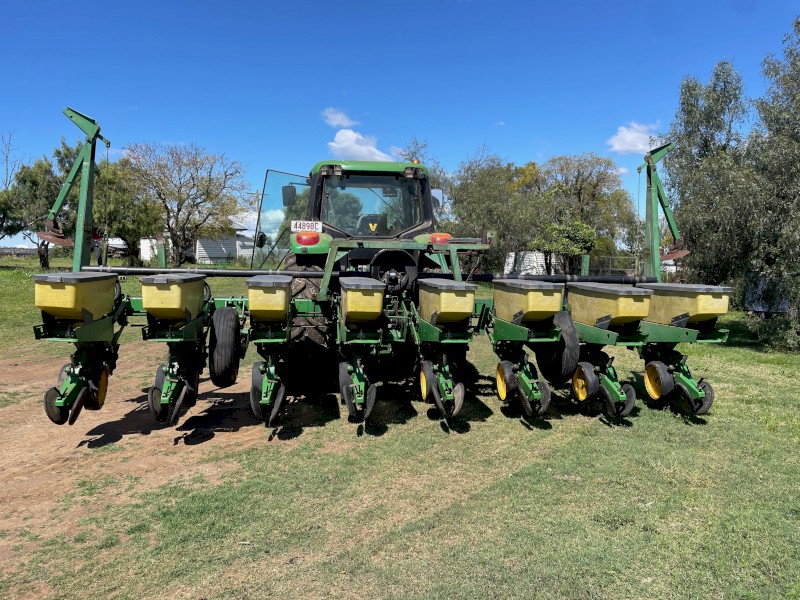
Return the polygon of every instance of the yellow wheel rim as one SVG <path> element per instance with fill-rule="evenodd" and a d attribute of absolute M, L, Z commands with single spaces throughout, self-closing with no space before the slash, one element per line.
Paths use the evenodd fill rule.
<path fill-rule="evenodd" d="M 507 396 L 507 389 L 504 370 L 501 364 L 498 364 L 496 370 L 496 383 L 498 395 L 501 400 L 505 401 Z"/>
<path fill-rule="evenodd" d="M 107 366 L 102 368 L 101 374 L 98 381 L 97 400 L 99 407 L 103 407 L 106 396 L 108 387 L 108 379 L 109 375 Z"/>
<path fill-rule="evenodd" d="M 589 391 L 587 378 L 583 368 L 579 366 L 574 373 L 572 380 L 572 384 L 575 395 L 579 401 L 585 401 L 589 395 Z"/>
<path fill-rule="evenodd" d="M 421 369 L 420 374 L 420 387 L 423 400 L 427 397 L 427 380 L 424 369 Z"/>
<path fill-rule="evenodd" d="M 662 395 L 662 382 L 657 368 L 653 365 L 647 365 L 645 369 L 645 375 L 644 379 L 646 390 L 649 396 L 654 400 L 660 399 Z"/>

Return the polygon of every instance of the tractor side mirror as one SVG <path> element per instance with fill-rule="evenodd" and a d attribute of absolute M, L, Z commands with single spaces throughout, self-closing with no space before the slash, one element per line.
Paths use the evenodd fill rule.
<path fill-rule="evenodd" d="M 255 246 L 258 248 L 262 248 L 264 247 L 266 243 L 267 237 L 263 232 L 259 232 L 256 237 L 255 242 Z"/>
<path fill-rule="evenodd" d="M 296 189 L 293 185 L 282 186 L 282 193 L 283 207 L 288 208 L 294 206 L 297 196 Z"/>

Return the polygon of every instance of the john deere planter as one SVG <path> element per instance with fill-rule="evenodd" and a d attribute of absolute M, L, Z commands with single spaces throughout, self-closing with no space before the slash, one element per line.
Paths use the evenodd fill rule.
<path fill-rule="evenodd" d="M 148 325 L 142 330 L 143 339 L 168 343 L 168 361 L 157 368 L 154 383 L 149 392 L 148 399 L 150 411 L 157 421 L 173 423 L 182 407 L 192 407 L 196 401 L 201 373 L 205 367 L 207 358 L 206 343 L 209 323 L 213 308 L 210 291 L 203 275 L 183 274 L 166 274 L 142 277 L 142 306 L 147 316 Z"/>
<path fill-rule="evenodd" d="M 572 387 L 574 395 L 579 402 L 591 402 L 599 398 L 610 417 L 618 418 L 627 417 L 635 406 L 636 396 L 632 384 L 620 382 L 613 364 L 613 358 L 603 351 L 604 346 L 642 347 L 648 339 L 639 329 L 639 323 L 649 315 L 651 291 L 628 286 L 593 283 L 567 283 L 569 307 L 581 342 L 579 362 L 572 378 Z"/>
<path fill-rule="evenodd" d="M 647 343 L 638 349 L 645 362 L 644 383 L 649 397 L 656 401 L 668 399 L 677 395 L 683 399 L 691 412 L 697 415 L 706 414 L 714 402 L 714 391 L 712 385 L 704 379 L 695 380 L 689 369 L 686 356 L 676 350 L 677 343 L 682 341 L 698 343 L 720 343 L 727 340 L 728 331 L 716 328 L 717 318 L 727 313 L 731 288 L 699 285 L 658 283 L 660 284 L 638 284 L 637 288 L 646 289 L 652 293 L 650 310 L 646 321 L 642 322 L 642 330 L 647 336 Z"/>
<path fill-rule="evenodd" d="M 82 409 L 99 410 L 105 402 L 109 377 L 116 367 L 119 346 L 118 341 L 130 311 L 128 300 L 121 294 L 116 274 L 78 273 L 53 273 L 33 276 L 36 307 L 41 310 L 43 324 L 34 327 L 35 338 L 74 343 L 75 349 L 70 362 L 63 366 L 58 376 L 57 385 L 48 389 L 43 396 L 46 415 L 56 424 L 74 424 Z"/>
<path fill-rule="evenodd" d="M 422 397 L 433 402 L 443 419 L 458 415 L 465 401 L 466 350 L 476 334 L 487 332 L 499 361 L 496 371 L 497 392 L 503 401 L 518 401 L 529 417 L 547 413 L 551 387 L 572 380 L 575 395 L 583 402 L 600 396 L 612 417 L 629 415 L 635 401 L 631 385 L 619 381 L 604 345 L 637 348 L 646 361 L 647 392 L 655 399 L 680 389 L 697 414 L 707 411 L 714 394 L 707 382 L 694 380 L 675 346 L 680 341 L 721 342 L 727 333 L 714 328 L 715 318 L 726 311 L 729 291 L 724 288 L 608 285 L 590 277 L 568 275 L 513 278 L 481 273 L 481 257 L 489 250 L 488 233 L 479 238 L 457 238 L 437 230 L 428 170 L 417 162 L 321 161 L 305 176 L 267 170 L 251 269 L 167 269 L 163 261 L 159 268 L 90 267 L 95 146 L 98 140 L 107 143 L 95 121 L 68 108 L 64 113 L 87 134 L 83 150 L 47 217 L 46 240 L 71 246 L 59 225 L 69 187 L 80 177 L 73 273 L 35 275 L 36 302 L 44 321 L 34 329 L 37 339 L 72 342 L 77 346 L 70 363 L 63 368 L 56 386 L 45 392 L 46 413 L 55 423 L 74 422 L 82 407 L 97 409 L 103 406 L 108 380 L 116 365 L 119 335 L 131 316 L 146 317 L 143 339 L 167 343 L 168 359 L 157 369 L 148 402 L 156 420 L 171 423 L 196 401 L 201 373 L 207 366 L 212 383 L 221 389 L 236 383 L 241 359 L 252 341 L 260 355 L 251 372 L 250 403 L 254 416 L 272 424 L 278 419 L 287 390 L 310 383 L 326 384 L 326 366 L 338 367 L 338 390 L 351 422 L 371 418 L 383 380 L 417 375 Z M 662 206 L 675 239 L 679 237 L 654 168 L 671 147 L 664 146 L 647 155 L 650 277 L 621 277 L 615 283 L 655 283 L 659 278 L 658 205 Z M 207 276 L 247 277 L 247 298 L 212 298 Z M 142 276 L 142 298 L 130 298 L 120 293 L 116 274 Z M 494 280 L 494 299 L 476 299 L 477 286 L 471 280 Z M 529 351 L 535 354 L 539 372 L 529 360 Z"/>
<path fill-rule="evenodd" d="M 578 342 L 574 329 L 570 326 L 560 329 L 553 320 L 561 313 L 564 296 L 564 285 L 547 282 L 499 279 L 494 281 L 493 301 L 494 309 L 487 330 L 495 352 L 500 359 L 496 369 L 496 389 L 501 400 L 508 402 L 518 400 L 527 416 L 544 416 L 550 404 L 551 390 L 546 380 L 537 376 L 536 369 L 530 361 L 526 348 L 535 351 L 538 347 L 543 357 L 548 346 L 560 345 L 562 352 L 555 352 L 560 363 L 564 345 L 569 345 L 573 355 L 577 358 Z M 568 312 L 559 317 L 571 323 Z M 566 367 L 572 372 L 574 365 Z"/>

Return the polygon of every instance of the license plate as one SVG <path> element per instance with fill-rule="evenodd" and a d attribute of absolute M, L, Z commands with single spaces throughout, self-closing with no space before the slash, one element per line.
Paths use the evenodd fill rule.
<path fill-rule="evenodd" d="M 291 220 L 291 232 L 295 233 L 300 232 L 313 232 L 322 233 L 322 222 L 299 220 Z"/>

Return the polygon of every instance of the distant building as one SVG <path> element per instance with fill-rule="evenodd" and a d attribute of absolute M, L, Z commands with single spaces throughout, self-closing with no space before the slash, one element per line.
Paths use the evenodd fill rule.
<path fill-rule="evenodd" d="M 239 259 L 251 260 L 254 247 L 254 238 L 246 233 L 246 229 L 237 227 L 232 234 L 222 236 L 218 238 L 200 237 L 194 244 L 194 261 L 198 264 L 224 264 Z M 140 243 L 140 257 L 144 262 L 157 259 L 157 245 L 154 238 L 141 238 Z M 165 232 L 165 247 L 169 248 L 169 238 Z"/>

